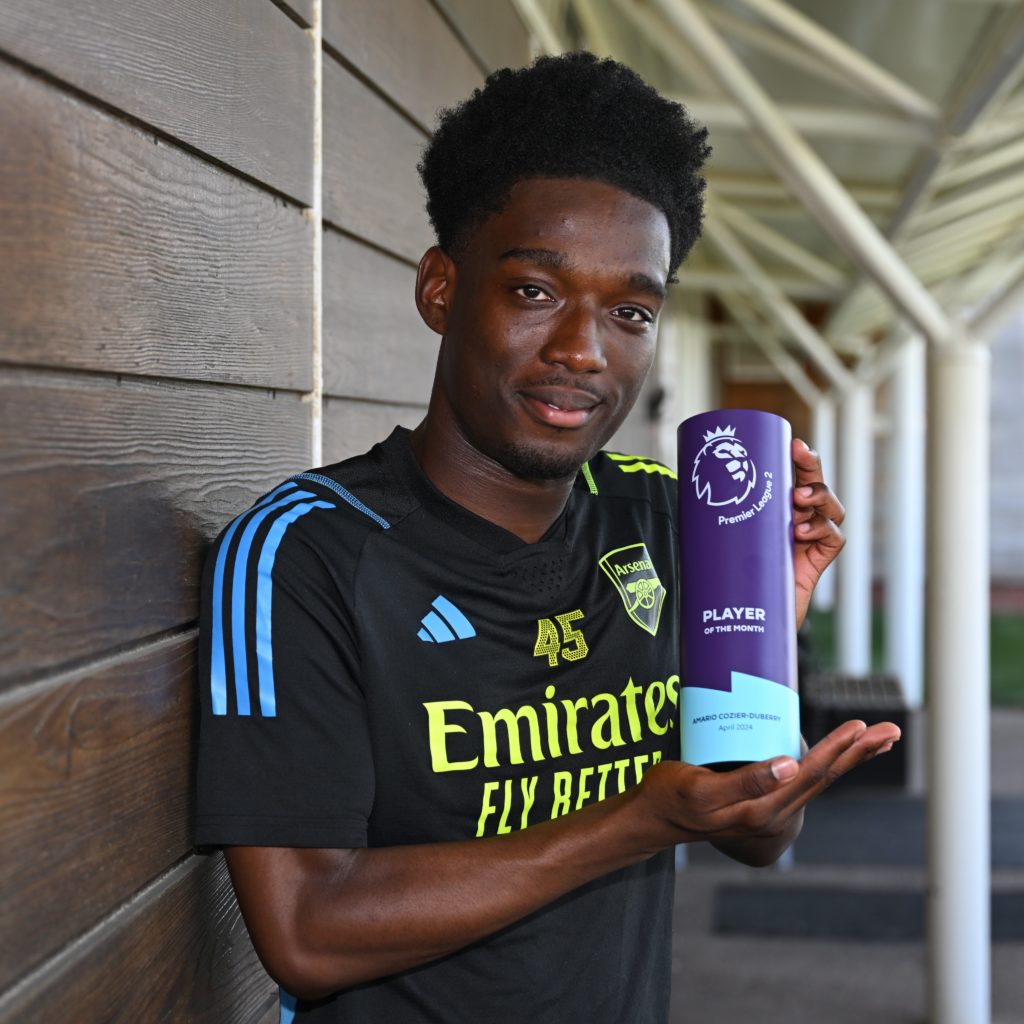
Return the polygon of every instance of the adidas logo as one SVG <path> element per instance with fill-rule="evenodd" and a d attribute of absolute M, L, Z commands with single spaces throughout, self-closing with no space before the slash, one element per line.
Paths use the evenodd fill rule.
<path fill-rule="evenodd" d="M 432 602 L 432 609 L 421 620 L 422 627 L 417 634 L 418 638 L 426 642 L 444 642 L 467 639 L 476 636 L 475 629 L 466 617 L 455 605 L 442 595 L 438 595 Z"/>

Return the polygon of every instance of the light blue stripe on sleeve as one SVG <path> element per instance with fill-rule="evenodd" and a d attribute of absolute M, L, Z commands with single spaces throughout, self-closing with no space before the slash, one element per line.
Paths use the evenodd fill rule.
<path fill-rule="evenodd" d="M 280 495 L 287 491 L 294 489 L 297 485 L 293 481 L 289 480 L 273 490 L 259 500 L 253 505 L 251 510 L 263 507 L 275 500 Z"/>
<path fill-rule="evenodd" d="M 438 595 L 432 602 L 433 607 L 442 615 L 453 628 L 459 639 L 465 639 L 476 636 L 476 631 L 464 614 L 451 602 L 442 595 Z"/>
<path fill-rule="evenodd" d="M 276 698 L 274 685 L 272 651 L 272 572 L 277 550 L 288 527 L 296 520 L 316 508 L 333 509 L 335 504 L 319 501 L 296 504 L 280 515 L 271 526 L 263 544 L 257 568 L 256 621 L 256 647 L 260 707 L 263 717 L 274 717 L 276 713 Z"/>
<path fill-rule="evenodd" d="M 293 1024 L 295 1017 L 297 1005 L 297 998 L 279 987 L 279 999 L 280 1011 L 279 1024 Z"/>
<path fill-rule="evenodd" d="M 248 683 L 248 671 L 245 642 L 245 588 L 250 550 L 256 532 L 267 517 L 282 508 L 303 499 L 316 497 L 311 492 L 298 490 L 275 502 L 268 504 L 251 516 L 240 538 L 234 564 L 232 588 L 232 644 L 237 713 L 242 716 L 250 715 L 250 705 Z"/>
<path fill-rule="evenodd" d="M 294 482 L 288 481 L 271 492 L 254 505 L 251 509 L 239 516 L 231 523 L 223 537 L 218 551 L 214 574 L 211 643 L 211 695 L 212 711 L 214 715 L 225 715 L 227 711 L 226 663 L 224 642 L 223 611 L 224 580 L 227 557 L 231 542 L 243 518 L 250 512 L 271 502 L 279 495 L 298 486 Z"/>

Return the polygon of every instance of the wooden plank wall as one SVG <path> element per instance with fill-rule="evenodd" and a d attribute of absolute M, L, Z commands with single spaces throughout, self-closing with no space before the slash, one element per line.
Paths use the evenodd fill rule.
<path fill-rule="evenodd" d="M 487 0 L 494 20 L 461 0 L 291 0 L 138 1 L 128 16 L 119 0 L 38 0 L 0 5 L 0 541 L 0 922 L 0 1024 L 205 1021 L 227 1024 L 276 1021 L 276 991 L 250 948 L 220 856 L 193 852 L 191 819 L 196 717 L 196 623 L 200 571 L 211 540 L 228 520 L 281 478 L 306 467 L 316 444 L 329 462 L 363 450 L 398 422 L 414 425 L 425 409 L 437 340 L 419 321 L 412 300 L 416 260 L 431 240 L 414 167 L 437 108 L 461 99 L 495 63 L 525 63 L 529 41 L 508 0 Z M 323 190 L 322 263 L 315 262 L 317 231 L 309 212 L 319 172 Z M 323 93 L 314 87 L 313 27 L 323 15 Z M 317 275 L 323 290 L 322 347 L 314 343 Z M 323 166 L 314 159 L 316 121 L 323 125 Z M 323 376 L 322 422 L 315 417 L 317 370 Z"/>

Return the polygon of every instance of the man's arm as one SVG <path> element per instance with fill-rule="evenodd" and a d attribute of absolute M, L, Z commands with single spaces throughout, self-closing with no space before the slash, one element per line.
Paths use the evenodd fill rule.
<path fill-rule="evenodd" d="M 672 761 L 653 766 L 638 787 L 560 818 L 505 836 L 458 842 L 367 849 L 327 850 L 238 847 L 227 849 L 228 863 L 245 920 L 257 950 L 271 975 L 293 994 L 311 998 L 417 966 L 457 950 L 516 921 L 591 880 L 646 859 L 675 843 L 707 840 L 741 846 L 749 841 L 760 847 L 772 837 L 782 837 L 805 804 L 838 777 L 898 738 L 899 730 L 888 722 L 868 728 L 859 722 L 847 722 L 807 753 L 801 763 L 785 756 L 722 774 Z"/>

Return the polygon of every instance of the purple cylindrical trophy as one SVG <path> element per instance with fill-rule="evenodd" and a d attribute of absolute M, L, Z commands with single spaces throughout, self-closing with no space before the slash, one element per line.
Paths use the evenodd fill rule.
<path fill-rule="evenodd" d="M 692 764 L 726 768 L 779 755 L 800 756 L 793 555 L 791 427 L 782 417 L 756 410 L 716 410 L 693 416 L 679 425 L 678 440 L 683 688 L 681 711 L 682 760 Z"/>

